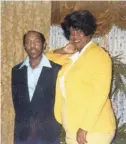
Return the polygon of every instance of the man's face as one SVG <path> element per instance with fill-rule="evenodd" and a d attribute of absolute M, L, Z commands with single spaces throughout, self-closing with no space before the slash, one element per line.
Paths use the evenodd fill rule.
<path fill-rule="evenodd" d="M 26 35 L 25 40 L 25 48 L 26 52 L 31 59 L 35 59 L 41 56 L 43 52 L 44 47 L 43 49 L 43 43 L 39 34 L 35 32 L 30 32 Z"/>

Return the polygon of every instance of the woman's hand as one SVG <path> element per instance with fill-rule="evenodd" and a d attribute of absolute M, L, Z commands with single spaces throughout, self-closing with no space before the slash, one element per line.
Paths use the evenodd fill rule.
<path fill-rule="evenodd" d="M 87 144 L 86 135 L 87 135 L 87 131 L 83 130 L 84 129 L 79 128 L 77 132 L 76 139 L 78 143 L 79 144 Z"/>
<path fill-rule="evenodd" d="M 71 43 L 69 43 L 64 47 L 53 51 L 56 53 L 63 54 L 72 54 L 78 51 L 76 50 L 74 45 Z"/>
<path fill-rule="evenodd" d="M 67 54 L 72 54 L 78 51 L 76 50 L 75 46 L 71 43 L 68 43 L 65 47 L 63 47 L 64 52 Z"/>

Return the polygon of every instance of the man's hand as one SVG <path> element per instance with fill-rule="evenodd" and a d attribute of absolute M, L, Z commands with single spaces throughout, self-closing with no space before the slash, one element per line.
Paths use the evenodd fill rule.
<path fill-rule="evenodd" d="M 83 130 L 84 129 L 79 128 L 77 132 L 76 139 L 78 143 L 79 144 L 86 144 L 87 143 L 86 139 L 87 131 Z"/>

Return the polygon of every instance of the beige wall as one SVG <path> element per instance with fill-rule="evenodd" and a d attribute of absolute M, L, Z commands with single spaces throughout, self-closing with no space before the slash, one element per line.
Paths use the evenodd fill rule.
<path fill-rule="evenodd" d="M 22 37 L 25 32 L 32 29 L 42 32 L 46 37 L 48 44 L 49 38 L 49 31 L 51 16 L 51 2 L 41 2 L 43 1 L 35 2 L 11 2 L 7 1 L 9 2 L 2 2 L 1 10 L 2 14 L 2 30 L 2 60 L 2 79 L 1 77 L 2 83 L 2 108 L 1 106 L 2 112 L 2 131 L 1 135 L 2 137 L 2 141 L 1 139 L 2 144 L 13 144 L 13 138 L 14 118 L 14 112 L 12 103 L 11 92 L 11 88 L 10 90 L 11 84 L 11 80 L 10 82 L 11 76 L 11 68 L 16 64 L 20 62 L 24 59 L 25 55 L 25 54 L 22 43 Z"/>

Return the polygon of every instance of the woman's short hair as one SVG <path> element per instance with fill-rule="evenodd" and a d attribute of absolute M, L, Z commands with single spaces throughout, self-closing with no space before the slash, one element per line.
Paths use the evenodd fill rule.
<path fill-rule="evenodd" d="M 64 32 L 65 37 L 69 40 L 70 34 L 70 27 L 81 30 L 83 31 L 84 35 L 88 36 L 89 35 L 93 35 L 95 33 L 97 25 L 96 24 L 96 20 L 94 16 L 87 10 L 79 10 L 75 11 L 65 16 L 64 20 L 63 21 L 61 24 L 61 26 Z"/>

